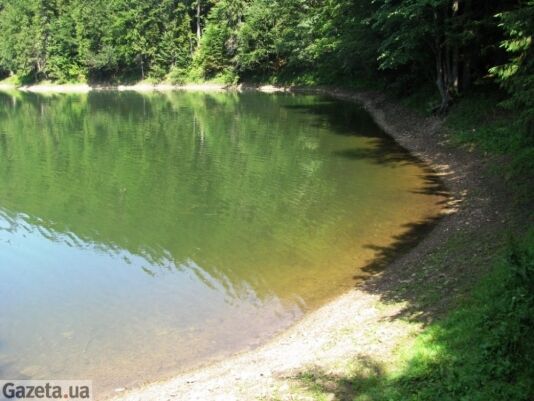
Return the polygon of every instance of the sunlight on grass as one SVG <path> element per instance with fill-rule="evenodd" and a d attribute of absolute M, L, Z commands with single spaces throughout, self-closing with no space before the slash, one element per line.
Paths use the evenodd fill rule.
<path fill-rule="evenodd" d="M 299 376 L 300 384 L 317 400 L 329 399 L 363 401 L 400 401 L 408 400 L 443 401 L 472 400 L 476 401 L 531 400 L 534 395 L 534 369 L 531 363 L 534 356 L 534 232 L 533 230 L 520 241 L 511 241 L 503 254 L 487 276 L 475 288 L 471 297 L 447 317 L 428 326 L 414 342 L 405 343 L 397 353 L 397 358 L 388 368 L 373 360 L 360 359 L 355 361 L 345 375 L 338 375 L 317 371 L 305 372 Z"/>

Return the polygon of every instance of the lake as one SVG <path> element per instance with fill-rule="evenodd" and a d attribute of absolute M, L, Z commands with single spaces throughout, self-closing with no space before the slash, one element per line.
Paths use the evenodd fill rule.
<path fill-rule="evenodd" d="M 374 259 L 388 253 L 403 236 L 437 216 L 442 199 L 430 170 L 381 131 L 366 112 L 357 105 L 318 96 L 289 94 L 172 92 L 150 93 L 101 91 L 84 94 L 32 94 L 20 92 L 0 94 L 0 377 L 5 378 L 57 379 L 78 378 L 92 379 L 97 393 L 168 376 L 261 344 L 284 330 L 308 312 L 357 284 L 360 277 L 371 273 Z"/>

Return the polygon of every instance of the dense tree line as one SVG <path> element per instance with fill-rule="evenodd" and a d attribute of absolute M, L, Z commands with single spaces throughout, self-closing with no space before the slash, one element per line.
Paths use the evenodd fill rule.
<path fill-rule="evenodd" d="M 404 93 L 412 91 L 426 83 L 433 83 L 441 98 L 437 109 L 445 112 L 454 99 L 474 84 L 489 78 L 497 81 L 509 89 L 512 96 L 509 104 L 531 110 L 534 88 L 532 47 L 534 0 L 203 0 L 0 0 L 0 69 L 3 75 L 15 74 L 22 80 L 50 79 L 59 81 L 139 79 L 152 78 L 159 80 L 166 78 L 176 81 L 215 79 L 230 82 L 242 80 L 283 81 L 301 83 L 339 83 L 381 79 L 391 87 Z M 532 125 L 532 112 L 522 117 Z"/>
<path fill-rule="evenodd" d="M 0 2 L 0 29 L 2 37 L 0 48 L 0 66 L 6 72 L 16 73 L 22 80 L 50 79 L 60 81 L 75 81 L 93 79 L 111 79 L 130 76 L 143 79 L 147 76 L 162 78 L 173 67 L 184 67 L 190 63 L 195 40 L 192 30 L 192 4 L 182 1 L 164 0 L 4 0 Z"/>

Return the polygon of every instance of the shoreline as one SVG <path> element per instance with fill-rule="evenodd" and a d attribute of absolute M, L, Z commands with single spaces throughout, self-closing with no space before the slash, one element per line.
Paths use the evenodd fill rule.
<path fill-rule="evenodd" d="M 268 85 L 230 85 L 214 84 L 168 85 L 137 84 L 129 86 L 41 85 L 11 89 L 31 92 L 74 93 L 104 90 L 135 91 L 139 92 L 181 90 L 192 91 L 225 91 L 229 90 L 320 94 L 343 100 L 356 102 L 366 109 L 381 128 L 398 143 L 429 166 L 446 188 L 449 200 L 444 207 L 444 214 L 414 246 L 413 238 L 402 238 L 390 249 L 379 250 L 376 265 L 369 267 L 379 271 L 354 288 L 306 315 L 292 326 L 257 348 L 243 351 L 228 357 L 176 375 L 168 379 L 97 396 L 99 400 L 127 401 L 206 400 L 290 400 L 311 399 L 298 396 L 299 376 L 315 371 L 328 372 L 334 374 L 346 370 L 353 361 L 379 361 L 387 370 L 395 358 L 395 353 L 401 345 L 409 344 L 426 324 L 449 309 L 461 295 L 462 280 L 467 281 L 479 272 L 444 271 L 439 274 L 451 282 L 442 291 L 442 299 L 424 307 L 418 305 L 413 294 L 399 294 L 399 288 L 425 274 L 425 260 L 444 248 L 444 244 L 456 234 L 488 225 L 502 226 L 503 222 L 502 211 L 495 207 L 497 189 L 502 184 L 485 175 L 487 163 L 468 150 L 452 146 L 439 118 L 418 116 L 380 93 L 346 90 L 330 87 L 279 87 Z M 358 369 L 367 369 L 364 362 Z"/>
<path fill-rule="evenodd" d="M 440 301 L 425 308 L 413 308 L 410 295 L 398 299 L 388 295 L 397 287 L 414 279 L 424 267 L 421 261 L 432 255 L 454 234 L 486 224 L 503 224 L 502 218 L 494 207 L 492 189 L 500 185 L 484 175 L 485 163 L 469 151 L 448 145 L 448 136 L 438 118 L 418 116 L 376 92 L 357 92 L 326 87 L 307 88 L 299 87 L 294 88 L 245 85 L 237 90 L 257 90 L 269 92 L 313 93 L 327 95 L 337 99 L 354 101 L 364 107 L 382 129 L 402 146 L 426 163 L 446 186 L 449 197 L 442 217 L 416 245 L 399 240 L 393 256 L 385 250 L 377 257 L 381 261 L 380 271 L 357 286 L 308 314 L 290 328 L 256 349 L 245 351 L 196 369 L 179 374 L 170 379 L 119 391 L 102 399 L 117 401 L 166 400 L 282 400 L 311 399 L 298 397 L 298 378 L 310 371 L 328 372 L 334 375 L 356 361 L 375 360 L 381 362 L 387 370 L 400 346 L 411 342 L 417 333 L 435 316 L 440 316 L 456 302 L 461 289 L 452 284 Z M 416 318 L 404 319 L 415 312 L 420 315 Z M 201 85 L 194 90 L 203 90 Z"/>
<path fill-rule="evenodd" d="M 148 83 L 124 84 L 102 84 L 90 85 L 85 83 L 67 84 L 40 84 L 24 85 L 18 86 L 13 84 L 0 82 L 0 91 L 17 91 L 35 93 L 64 93 L 81 94 L 96 91 L 116 91 L 151 92 L 186 91 L 218 92 L 232 91 L 258 91 L 266 93 L 283 92 L 292 92 L 294 88 L 290 87 L 269 85 L 232 84 L 204 83 L 175 84 L 163 83 L 152 84 Z"/>

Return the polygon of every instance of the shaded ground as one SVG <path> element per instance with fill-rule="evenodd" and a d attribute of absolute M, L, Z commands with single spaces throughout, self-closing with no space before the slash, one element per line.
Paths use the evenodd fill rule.
<path fill-rule="evenodd" d="M 487 164 L 467 149 L 454 148 L 448 145 L 448 136 L 438 119 L 420 117 L 374 93 L 355 93 L 317 88 L 318 92 L 361 102 L 382 128 L 418 158 L 432 166 L 435 173 L 429 175 L 427 191 L 446 191 L 450 195 L 446 214 L 437 221 L 423 221 L 408 227 L 391 247 L 377 249 L 378 257 L 364 269 L 375 273 L 361 284 L 360 277 L 355 277 L 355 289 L 312 313 L 288 331 L 261 348 L 170 380 L 119 394 L 114 400 L 350 400 L 363 395 L 373 397 L 363 391 L 370 383 L 399 368 L 399 350 L 408 348 L 422 328 L 451 308 L 480 276 L 503 243 L 502 231 L 513 227 L 514 216 L 507 212 L 511 200 L 502 182 L 494 175 L 487 174 Z M 340 156 L 357 158 L 365 155 L 351 153 Z M 383 156 L 391 158 L 384 148 Z"/>

